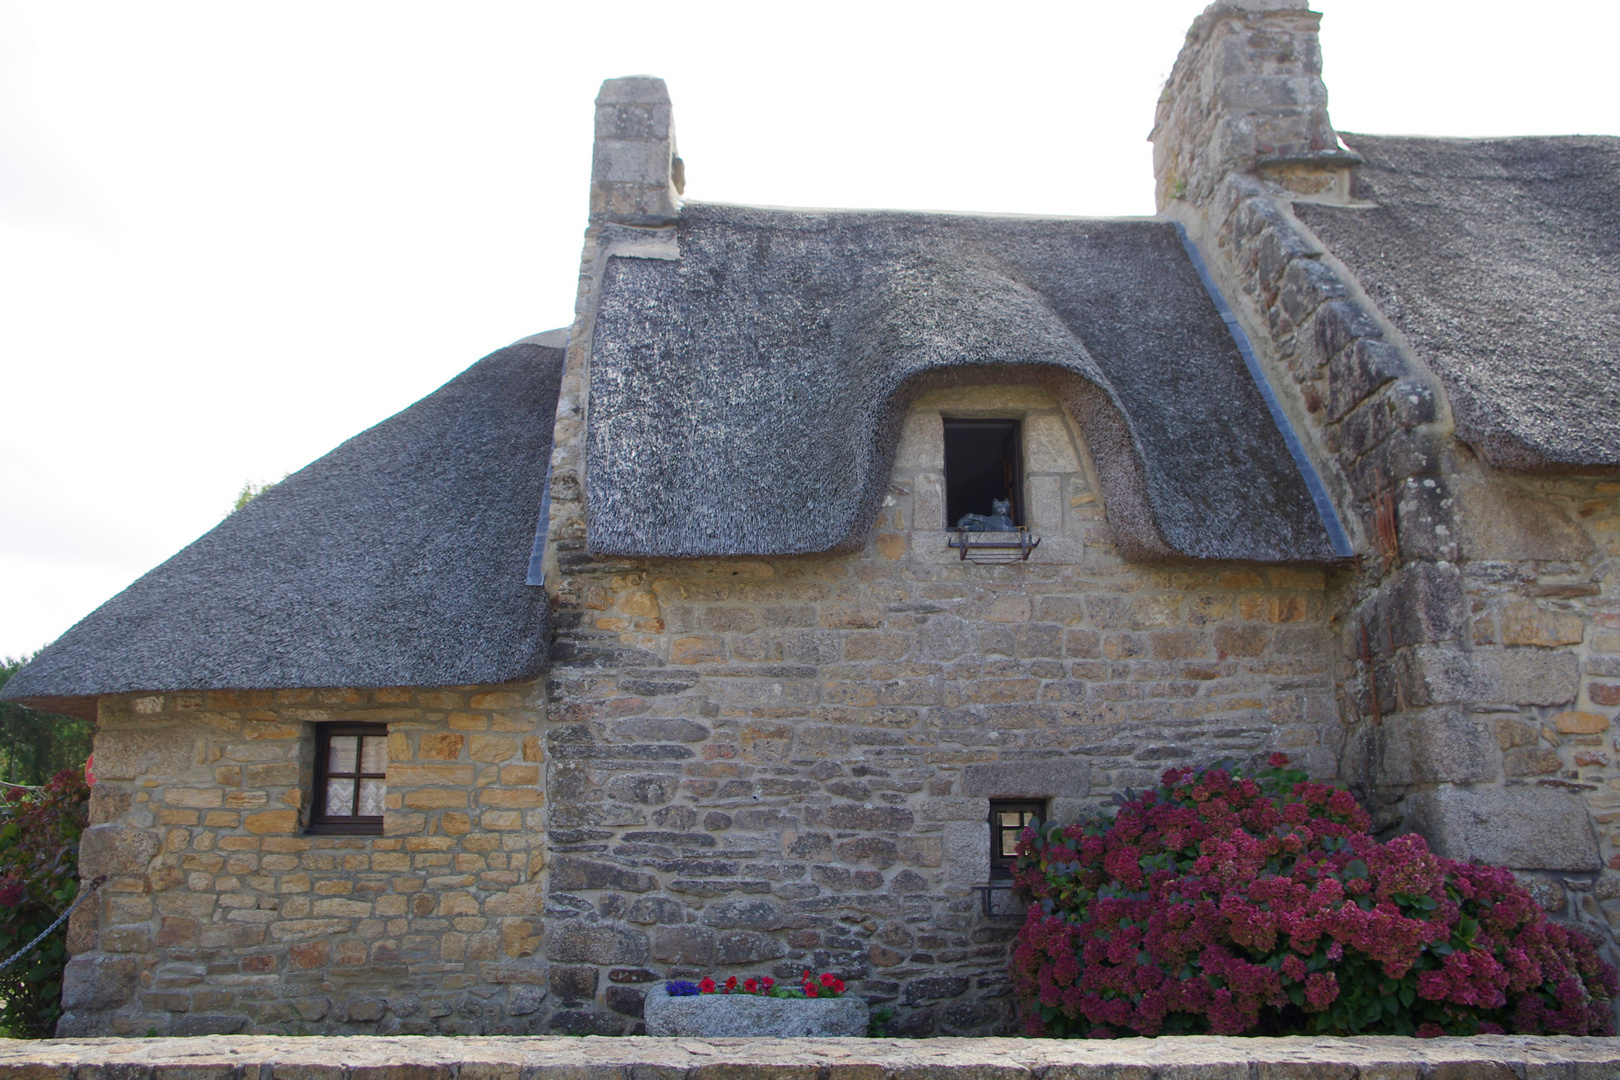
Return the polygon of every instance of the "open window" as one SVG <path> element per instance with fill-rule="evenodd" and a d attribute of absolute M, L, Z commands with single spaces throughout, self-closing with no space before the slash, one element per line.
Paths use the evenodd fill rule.
<path fill-rule="evenodd" d="M 1022 489 L 1023 467 L 1021 424 L 1017 419 L 955 419 L 947 417 L 943 419 L 947 528 L 956 528 L 964 515 L 973 514 L 989 517 L 994 514 L 996 501 L 1006 501 L 1010 508 L 1009 516 L 1015 526 L 1027 525 Z"/>
<path fill-rule="evenodd" d="M 378 724 L 317 724 L 314 791 L 308 832 L 320 834 L 379 835 L 383 830 L 388 755 L 386 726 Z"/>
<path fill-rule="evenodd" d="M 992 800 L 990 804 L 990 839 L 991 847 L 990 874 L 992 881 L 1011 878 L 1016 856 L 1016 847 L 1024 828 L 1034 821 L 1047 819 L 1047 808 L 1044 800 Z"/>

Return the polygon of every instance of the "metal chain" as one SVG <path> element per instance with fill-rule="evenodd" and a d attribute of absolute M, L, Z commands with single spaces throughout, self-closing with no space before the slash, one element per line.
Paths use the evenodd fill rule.
<path fill-rule="evenodd" d="M 88 888 L 82 889 L 69 908 L 65 911 L 48 927 L 20 950 L 0 964 L 0 972 L 28 953 L 55 930 L 91 895 L 108 880 L 106 875 L 100 875 L 91 881 Z"/>

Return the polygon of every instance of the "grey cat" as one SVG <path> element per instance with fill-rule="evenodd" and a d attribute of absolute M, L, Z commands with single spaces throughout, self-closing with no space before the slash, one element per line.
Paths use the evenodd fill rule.
<path fill-rule="evenodd" d="M 956 527 L 958 531 L 989 532 L 1009 532 L 1017 529 L 1010 516 L 1010 501 L 998 499 L 992 502 L 992 515 L 968 514 L 964 515 L 958 520 Z"/>

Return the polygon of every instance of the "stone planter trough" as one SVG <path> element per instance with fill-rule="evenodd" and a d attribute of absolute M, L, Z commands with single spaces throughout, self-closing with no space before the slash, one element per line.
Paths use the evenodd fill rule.
<path fill-rule="evenodd" d="M 865 1000 L 855 995 L 814 999 L 776 998 L 742 994 L 716 994 L 676 997 L 669 996 L 662 982 L 649 989 L 645 1001 L 645 1023 L 648 1036 L 717 1037 L 753 1036 L 796 1037 L 864 1036 L 868 1029 L 869 1007 Z"/>

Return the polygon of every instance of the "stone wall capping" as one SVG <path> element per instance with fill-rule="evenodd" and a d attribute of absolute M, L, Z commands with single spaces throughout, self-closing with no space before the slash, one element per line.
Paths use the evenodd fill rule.
<path fill-rule="evenodd" d="M 1094 1041 L 999 1038 L 875 1039 L 853 1038 L 630 1038 L 553 1036 L 413 1037 L 225 1036 L 183 1038 L 0 1040 L 0 1080 L 400 1080 L 986 1080 L 1166 1080 L 1195 1076 L 1203 1080 L 1317 1080 L 1322 1077 L 1375 1077 L 1458 1080 L 1594 1080 L 1620 1075 L 1620 1038 L 1586 1037 L 1479 1036 L 1470 1038 L 1173 1036 Z"/>

